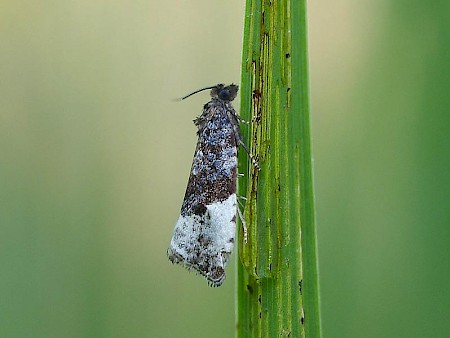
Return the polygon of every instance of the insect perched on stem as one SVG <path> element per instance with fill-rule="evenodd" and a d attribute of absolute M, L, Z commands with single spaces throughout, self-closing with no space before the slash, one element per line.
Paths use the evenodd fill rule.
<path fill-rule="evenodd" d="M 210 286 L 220 286 L 225 278 L 225 268 L 233 249 L 235 241 L 237 202 L 236 192 L 237 184 L 237 151 L 239 144 L 249 153 L 248 149 L 242 141 L 239 124 L 242 120 L 233 107 L 231 103 L 235 98 L 239 87 L 234 84 L 229 85 L 220 84 L 200 89 L 182 98 L 183 99 L 204 90 L 211 89 L 211 100 L 205 104 L 202 113 L 194 122 L 198 129 L 198 139 L 190 175 L 180 215 L 175 227 L 172 239 L 167 253 L 170 260 L 198 273 L 206 278 Z M 247 230 L 244 223 L 244 237 Z"/>

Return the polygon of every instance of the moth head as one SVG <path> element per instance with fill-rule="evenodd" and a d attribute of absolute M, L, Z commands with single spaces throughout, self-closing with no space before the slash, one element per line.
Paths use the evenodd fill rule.
<path fill-rule="evenodd" d="M 213 97 L 217 97 L 221 100 L 226 101 L 233 101 L 237 95 L 237 94 L 239 87 L 238 85 L 233 84 L 226 86 L 223 84 L 217 84 L 211 91 L 211 96 Z"/>

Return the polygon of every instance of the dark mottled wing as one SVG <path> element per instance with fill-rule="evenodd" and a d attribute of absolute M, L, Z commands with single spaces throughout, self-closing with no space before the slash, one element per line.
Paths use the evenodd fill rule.
<path fill-rule="evenodd" d="M 229 102 L 214 98 L 205 105 L 202 115 L 195 122 L 198 127 L 198 140 L 190 176 L 181 211 L 168 252 L 169 259 L 197 272 L 205 277 L 212 286 L 220 286 L 225 278 L 225 266 L 233 249 L 235 239 L 236 221 L 236 179 L 237 157 L 237 142 L 239 138 L 239 127 L 234 109 Z"/>

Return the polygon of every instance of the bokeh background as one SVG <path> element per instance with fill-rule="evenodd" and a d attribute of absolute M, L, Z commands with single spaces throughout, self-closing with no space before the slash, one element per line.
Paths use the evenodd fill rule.
<path fill-rule="evenodd" d="M 207 84 L 239 82 L 244 2 L 240 1 L 94 1 L 1 1 L 0 12 L 0 337 L 232 337 L 234 333 L 234 265 L 229 266 L 227 282 L 219 289 L 209 288 L 204 280 L 168 262 L 165 252 L 182 202 L 196 140 L 193 121 L 208 98 L 206 92 L 177 103 L 172 100 Z M 318 239 L 323 337 L 448 337 L 450 330 L 450 112 L 450 2 L 389 0 L 371 1 L 329 1 L 309 2 L 310 64 Z"/>

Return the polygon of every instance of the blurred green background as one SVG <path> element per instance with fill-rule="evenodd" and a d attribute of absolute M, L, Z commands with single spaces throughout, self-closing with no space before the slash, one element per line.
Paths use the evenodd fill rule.
<path fill-rule="evenodd" d="M 232 337 L 234 333 L 234 265 L 229 266 L 227 282 L 219 289 L 209 288 L 204 280 L 168 262 L 165 254 L 182 201 L 196 140 L 193 121 L 208 98 L 204 92 L 178 104 L 171 100 L 201 87 L 219 82 L 239 82 L 244 2 L 238 1 L 54 1 L 2 1 L 0 16 L 0 337 Z M 450 3 L 442 1 L 325 1 L 309 3 L 311 86 L 323 337 L 447 337 L 450 330 L 450 150 Z"/>

